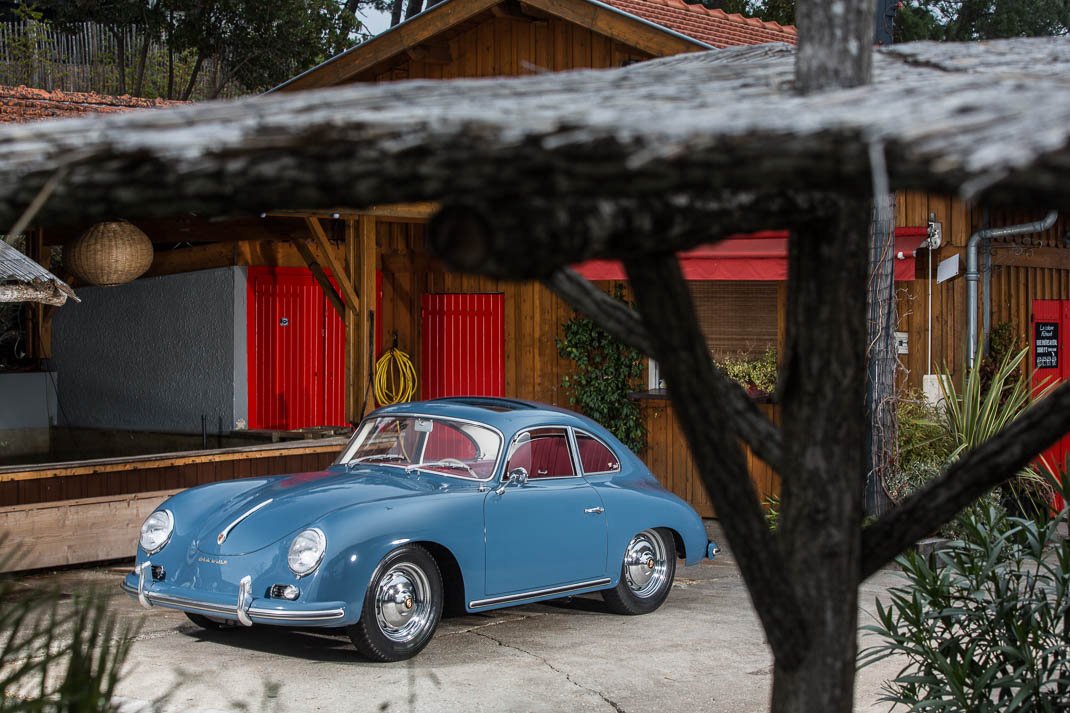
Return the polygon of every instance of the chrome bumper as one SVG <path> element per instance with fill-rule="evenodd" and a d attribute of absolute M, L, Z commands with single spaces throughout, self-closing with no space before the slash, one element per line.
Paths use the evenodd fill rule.
<path fill-rule="evenodd" d="M 198 614 L 236 620 L 245 626 L 251 626 L 256 622 L 265 623 L 301 625 L 328 622 L 344 619 L 345 608 L 340 606 L 317 609 L 275 609 L 253 606 L 252 581 L 250 576 L 243 577 L 239 584 L 238 598 L 234 604 L 196 599 L 150 588 L 151 584 L 151 563 L 147 561 L 135 568 L 134 573 L 137 577 L 137 587 L 129 585 L 125 578 L 120 585 L 123 590 L 137 599 L 144 608 L 148 609 L 158 605 Z M 281 600 L 270 599 L 276 604 Z"/>

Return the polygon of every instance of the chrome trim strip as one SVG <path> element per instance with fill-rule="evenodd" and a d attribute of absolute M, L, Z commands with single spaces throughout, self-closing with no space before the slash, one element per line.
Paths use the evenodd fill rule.
<path fill-rule="evenodd" d="M 603 578 L 571 585 L 567 585 L 496 597 L 469 602 L 469 607 L 473 609 L 491 605 L 512 602 L 554 594 L 561 594 L 611 583 L 610 578 Z"/>
<path fill-rule="evenodd" d="M 274 499 L 269 499 L 259 504 L 245 512 L 227 526 L 217 537 L 217 544 L 222 546 L 232 529 L 242 521 L 256 512 L 270 504 Z"/>
<path fill-rule="evenodd" d="M 337 608 L 333 609 L 290 611 L 263 609 L 250 606 L 247 611 L 250 618 L 257 618 L 275 621 L 291 621 L 296 622 L 325 621 L 343 618 L 345 614 L 344 609 Z M 190 609 L 211 614 L 219 614 L 236 615 L 236 608 L 193 600 L 187 598 L 150 592 L 146 592 L 145 597 L 152 600 L 153 604 L 185 610 Z M 129 587 L 124 580 L 120 585 L 123 590 L 132 595 L 137 595 L 137 590 Z"/>

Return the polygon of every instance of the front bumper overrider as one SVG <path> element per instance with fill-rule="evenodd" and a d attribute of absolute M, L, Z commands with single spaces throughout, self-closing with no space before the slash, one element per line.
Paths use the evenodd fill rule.
<path fill-rule="evenodd" d="M 319 602 L 309 603 L 265 597 L 252 597 L 251 577 L 246 576 L 241 581 L 237 598 L 219 593 L 199 591 L 154 580 L 151 575 L 151 563 L 145 560 L 121 581 L 121 588 L 146 608 L 160 606 L 215 618 L 237 621 L 243 625 L 262 624 L 301 626 L 320 626 L 341 625 L 346 612 L 346 602 Z"/>

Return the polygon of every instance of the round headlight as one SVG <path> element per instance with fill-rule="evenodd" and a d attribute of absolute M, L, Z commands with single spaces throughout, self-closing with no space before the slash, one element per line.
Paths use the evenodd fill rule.
<path fill-rule="evenodd" d="M 151 556 L 163 548 L 169 540 L 173 531 L 174 521 L 172 513 L 166 510 L 159 510 L 154 512 L 144 521 L 140 531 L 140 544 L 144 551 Z"/>
<path fill-rule="evenodd" d="M 288 564 L 291 570 L 298 576 L 302 576 L 312 572 L 320 563 L 326 550 L 326 537 L 320 529 L 313 528 L 302 531 L 294 538 L 289 549 L 288 558 Z"/>

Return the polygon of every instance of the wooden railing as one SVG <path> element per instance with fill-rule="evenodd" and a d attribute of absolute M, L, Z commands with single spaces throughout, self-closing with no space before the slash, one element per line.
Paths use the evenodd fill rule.
<path fill-rule="evenodd" d="M 133 557 L 141 521 L 169 495 L 195 485 L 237 478 L 320 470 L 332 462 L 346 441 L 342 439 L 319 440 L 194 452 L 130 457 L 39 466 L 0 467 L 0 535 L 4 535 L 3 550 L 18 553 L 13 559 L 0 555 L 8 570 L 25 570 Z"/>

